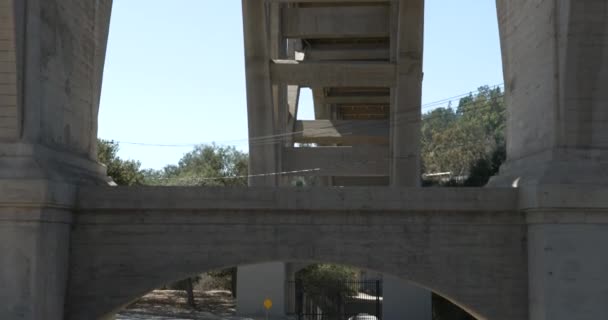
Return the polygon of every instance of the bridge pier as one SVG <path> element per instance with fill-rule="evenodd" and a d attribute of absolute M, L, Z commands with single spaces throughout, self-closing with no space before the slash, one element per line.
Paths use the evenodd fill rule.
<path fill-rule="evenodd" d="M 46 207 L 43 201 L 52 200 L 37 198 L 34 193 L 48 194 L 51 188 L 58 187 L 32 181 L 26 183 L 18 182 L 27 192 L 22 189 L 16 192 L 21 200 L 32 203 L 16 205 L 12 207 L 4 205 L 0 208 L 0 281 L 0 297 L 2 304 L 0 311 L 0 319 L 41 319 L 64 320 L 65 295 L 67 288 L 70 233 L 70 226 L 72 219 L 72 212 L 68 209 Z M 0 190 L 0 201 L 6 203 L 6 192 L 16 191 L 3 186 Z M 16 181 L 0 180 L 0 184 L 5 185 Z"/>
<path fill-rule="evenodd" d="M 111 0 L 96 1 L 96 5 L 76 5 L 76 1 L 69 2 L 70 10 L 61 9 L 67 1 L 53 0 L 0 0 L 0 111 L 0 302 L 0 319 L 36 320 L 40 319 L 63 320 L 68 280 L 69 253 L 74 204 L 77 184 L 107 184 L 105 169 L 96 162 L 97 113 L 110 12 Z"/>
<path fill-rule="evenodd" d="M 608 109 L 608 3 L 602 0 L 525 1 L 497 0 L 508 110 L 507 161 L 500 171 L 500 175 L 491 181 L 492 186 L 520 187 L 520 208 L 526 216 L 528 241 L 529 320 L 600 319 L 608 315 L 608 256 L 604 253 L 608 240 Z"/>

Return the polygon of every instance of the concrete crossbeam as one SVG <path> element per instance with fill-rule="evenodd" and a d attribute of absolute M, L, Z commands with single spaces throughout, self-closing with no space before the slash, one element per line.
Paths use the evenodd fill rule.
<path fill-rule="evenodd" d="M 390 63 L 371 63 L 337 62 L 326 63 L 322 62 L 300 62 L 289 60 L 275 60 L 270 66 L 271 76 L 274 83 L 289 84 L 296 84 L 307 87 L 389 87 L 393 85 L 395 81 L 395 65 Z"/>
<path fill-rule="evenodd" d="M 332 185 L 340 187 L 371 187 L 369 186 L 378 187 L 382 186 L 384 187 L 388 186 L 390 183 L 388 176 L 379 176 L 375 177 L 332 177 Z"/>
<path fill-rule="evenodd" d="M 284 148 L 282 153 L 283 167 L 285 171 L 296 171 L 311 170 L 310 173 L 319 176 L 387 176 L 389 168 L 389 156 L 387 147 L 375 146 L 368 146 L 360 147 L 328 147 L 294 148 Z"/>
<path fill-rule="evenodd" d="M 386 105 L 390 104 L 390 96 L 329 96 L 324 98 L 324 102 L 327 104 L 335 104 L 358 105 L 366 105 L 370 104 L 372 105 L 379 104 Z"/>
<path fill-rule="evenodd" d="M 331 38 L 368 38 L 389 37 L 389 6 L 373 6 L 333 7 L 325 6 L 323 7 L 284 8 L 283 13 L 283 35 L 288 38 L 318 39 Z"/>
<path fill-rule="evenodd" d="M 341 144 L 345 145 L 366 144 L 388 144 L 388 140 L 389 126 L 388 121 L 379 120 L 375 121 L 322 120 L 321 120 L 313 121 L 297 121 L 296 125 L 294 141 L 301 143 Z"/>
<path fill-rule="evenodd" d="M 350 50 L 346 49 L 314 49 L 305 50 L 305 59 L 309 61 L 325 61 L 340 60 L 344 61 L 365 60 L 389 60 L 389 49 L 387 48 L 354 49 Z"/>

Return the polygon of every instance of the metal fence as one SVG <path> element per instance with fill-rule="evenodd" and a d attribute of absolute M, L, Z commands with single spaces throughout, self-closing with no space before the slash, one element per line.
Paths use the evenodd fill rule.
<path fill-rule="evenodd" d="M 301 281 L 293 281 L 287 283 L 288 296 L 288 314 L 299 320 L 382 320 L 382 280 L 372 280 L 370 281 L 336 282 L 325 284 L 315 284 L 305 283 Z"/>

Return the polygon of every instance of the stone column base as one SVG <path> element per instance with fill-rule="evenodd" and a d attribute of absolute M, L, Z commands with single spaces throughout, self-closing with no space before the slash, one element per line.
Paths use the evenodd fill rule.
<path fill-rule="evenodd" d="M 70 236 L 75 189 L 69 185 L 54 183 L 44 180 L 0 180 L 0 300 L 2 304 L 0 311 L 0 319 L 11 320 L 63 320 L 66 290 L 67 291 Z"/>

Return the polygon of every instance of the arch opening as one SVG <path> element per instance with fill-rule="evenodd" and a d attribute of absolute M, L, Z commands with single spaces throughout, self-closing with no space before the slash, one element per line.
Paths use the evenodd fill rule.
<path fill-rule="evenodd" d="M 382 319 L 384 296 L 384 284 L 388 281 L 402 280 L 428 291 L 428 287 L 382 272 L 338 263 L 315 261 L 299 261 L 291 263 L 290 274 L 285 284 L 284 306 L 273 305 L 274 308 L 284 307 L 286 317 L 298 317 L 302 319 L 363 319 L 368 320 Z M 162 319 L 167 316 L 173 319 L 207 319 L 211 317 L 234 320 L 249 319 L 246 315 L 239 315 L 236 308 L 236 299 L 238 299 L 236 272 L 237 265 L 189 275 L 183 279 L 183 275 L 164 276 L 171 281 L 161 285 L 156 284 L 142 290 L 128 302 L 104 316 L 119 320 Z M 431 290 L 433 296 L 432 303 L 433 320 L 467 320 L 484 319 L 474 317 L 466 308 Z M 190 304 L 188 289 L 192 290 L 194 306 Z M 412 303 L 400 296 L 400 303 Z M 265 301 L 260 301 L 261 307 Z"/>

